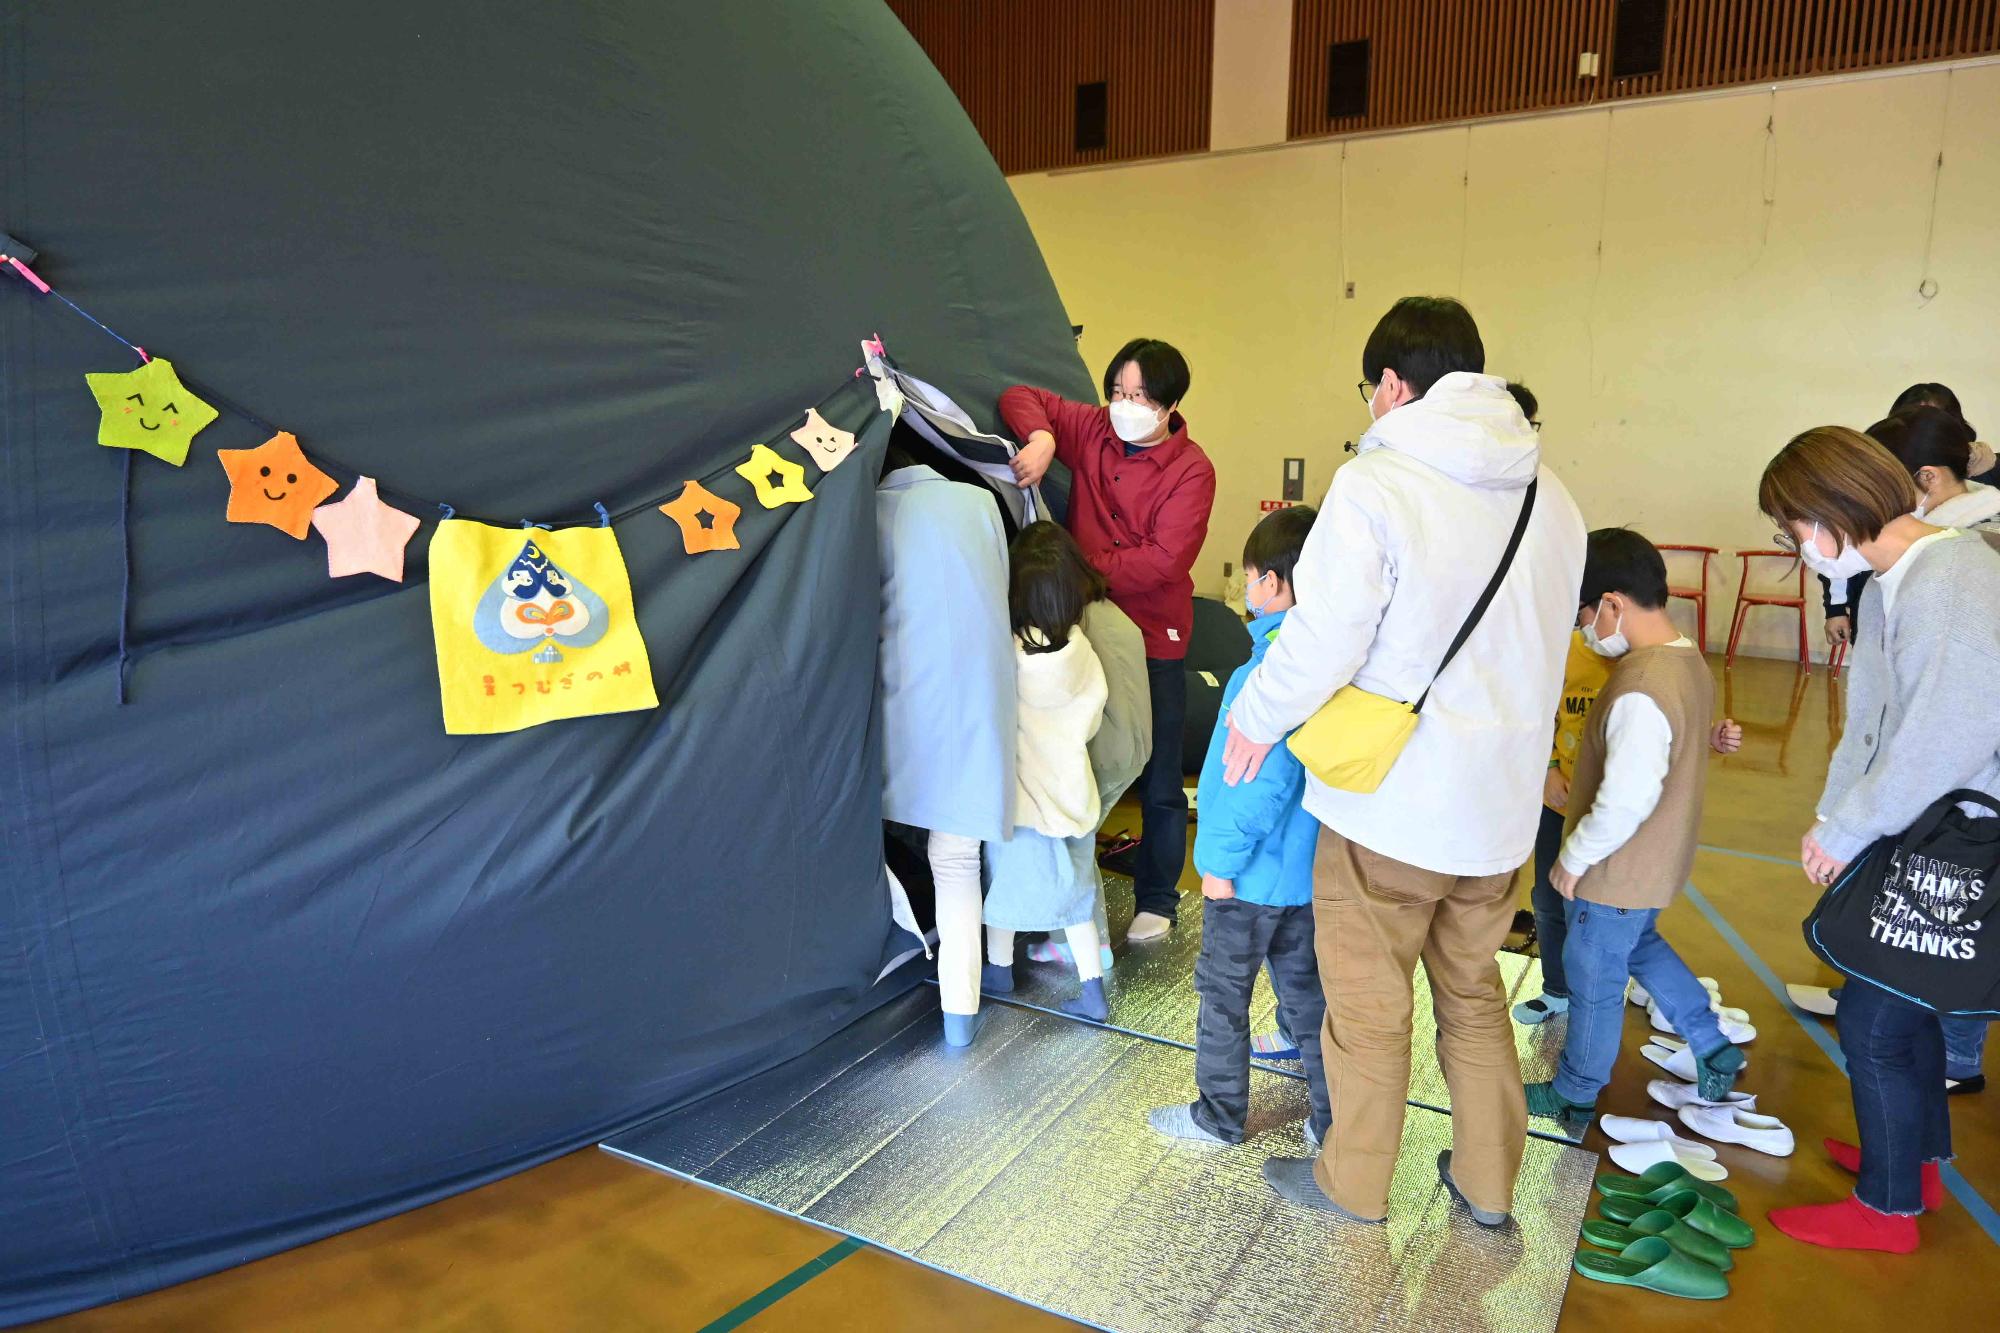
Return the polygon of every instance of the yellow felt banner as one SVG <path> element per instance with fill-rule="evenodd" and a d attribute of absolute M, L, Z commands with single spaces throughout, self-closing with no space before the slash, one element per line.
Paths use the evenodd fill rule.
<path fill-rule="evenodd" d="M 559 719 L 654 708 L 658 701 L 622 555 L 610 527 L 576 527 L 550 531 L 500 528 L 467 520 L 448 519 L 440 524 L 429 547 L 431 605 L 446 733 L 483 734 L 513 731 Z"/>

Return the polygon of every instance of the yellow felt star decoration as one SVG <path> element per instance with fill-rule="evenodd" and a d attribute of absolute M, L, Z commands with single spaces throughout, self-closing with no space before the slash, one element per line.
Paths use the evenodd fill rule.
<path fill-rule="evenodd" d="M 752 485 L 763 508 L 773 509 L 790 504 L 802 503 L 812 498 L 812 492 L 804 483 L 805 471 L 802 465 L 785 459 L 767 445 L 760 443 L 755 446 L 748 461 L 734 470 Z"/>
<path fill-rule="evenodd" d="M 741 549 L 733 528 L 742 511 L 740 506 L 715 495 L 696 481 L 688 481 L 680 497 L 659 507 L 661 512 L 674 520 L 680 526 L 687 554 Z"/>

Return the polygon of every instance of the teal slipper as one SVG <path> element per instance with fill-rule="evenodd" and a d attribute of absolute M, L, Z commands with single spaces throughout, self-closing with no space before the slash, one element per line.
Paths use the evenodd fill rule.
<path fill-rule="evenodd" d="M 1683 1254 L 1724 1272 L 1733 1268 L 1733 1258 L 1728 1247 L 1712 1236 L 1698 1230 L 1666 1210 L 1654 1209 L 1642 1214 L 1628 1225 L 1597 1219 L 1586 1220 L 1582 1225 L 1582 1236 L 1589 1244 L 1608 1250 L 1621 1251 L 1643 1236 L 1656 1235 L 1666 1240 Z"/>
<path fill-rule="evenodd" d="M 1595 1181 L 1599 1192 L 1607 1196 L 1629 1196 L 1650 1199 L 1656 1203 L 1672 1192 L 1685 1189 L 1693 1190 L 1731 1212 L 1739 1210 L 1735 1195 L 1718 1185 L 1697 1179 L 1677 1162 L 1659 1162 L 1638 1176 L 1605 1174 Z"/>
<path fill-rule="evenodd" d="M 1636 1227 L 1639 1219 L 1653 1212 L 1663 1212 L 1732 1249 L 1745 1248 L 1754 1243 L 1754 1231 L 1743 1219 L 1690 1190 L 1680 1190 L 1668 1194 L 1664 1199 L 1652 1202 L 1627 1196 L 1606 1197 L 1600 1205 L 1600 1216 L 1609 1221 Z"/>
<path fill-rule="evenodd" d="M 1720 1299 L 1729 1295 L 1728 1281 L 1721 1272 L 1678 1251 L 1664 1238 L 1648 1236 L 1635 1240 L 1617 1256 L 1593 1250 L 1579 1250 L 1574 1259 L 1575 1270 L 1585 1278 L 1644 1289 L 1682 1298 L 1704 1300 Z"/>

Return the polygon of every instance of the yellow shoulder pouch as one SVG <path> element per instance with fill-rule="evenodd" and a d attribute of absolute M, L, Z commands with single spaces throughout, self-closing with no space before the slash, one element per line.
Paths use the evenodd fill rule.
<path fill-rule="evenodd" d="M 1379 787 L 1417 726 L 1419 715 L 1415 706 L 1349 685 L 1343 687 L 1287 740 L 1288 748 L 1315 777 L 1332 788 L 1359 793 L 1371 793 Z"/>

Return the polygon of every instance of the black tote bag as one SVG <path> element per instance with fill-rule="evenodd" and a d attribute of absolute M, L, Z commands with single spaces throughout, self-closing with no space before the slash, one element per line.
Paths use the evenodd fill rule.
<path fill-rule="evenodd" d="M 1939 798 L 1904 834 L 1880 839 L 1828 887 L 1803 925 L 1806 941 L 1815 954 L 1842 973 L 1869 982 L 1943 1014 L 2000 1018 L 2000 887 L 1993 882 L 2000 867 L 2000 818 L 1967 816 L 1959 805 L 1975 805 L 2000 815 L 2000 802 L 1978 791 L 1959 789 Z"/>

